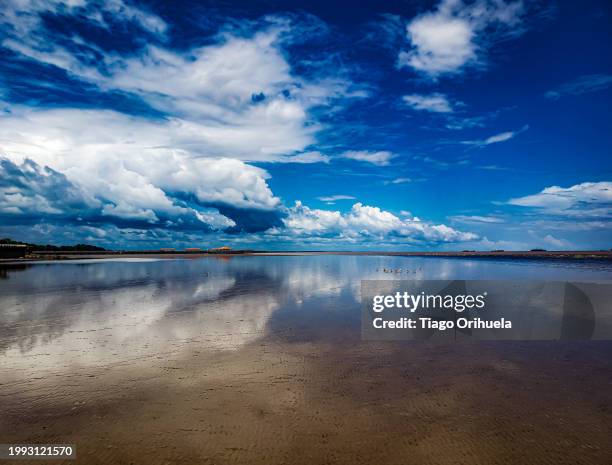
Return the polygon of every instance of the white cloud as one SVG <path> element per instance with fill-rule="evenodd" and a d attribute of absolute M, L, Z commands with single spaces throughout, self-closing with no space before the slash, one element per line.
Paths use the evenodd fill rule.
<path fill-rule="evenodd" d="M 23 57 L 58 67 L 73 77 L 105 91 L 135 96 L 165 116 L 135 116 L 110 110 L 74 108 L 36 108 L 6 104 L 0 119 L 0 152 L 18 165 L 28 159 L 64 174 L 72 184 L 102 204 L 100 214 L 106 217 L 157 223 L 163 218 L 183 216 L 188 203 L 198 202 L 192 215 L 207 226 L 230 226 L 235 223 L 207 206 L 226 205 L 236 209 L 252 209 L 268 212 L 277 211 L 283 206 L 267 185 L 268 172 L 246 162 L 329 163 L 329 156 L 305 149 L 315 142 L 320 125 L 311 114 L 312 108 L 330 103 L 339 97 L 358 98 L 364 94 L 350 88 L 351 82 L 329 76 L 308 80 L 293 75 L 283 47 L 291 32 L 290 23 L 278 21 L 249 36 L 222 34 L 214 44 L 178 52 L 159 45 L 165 38 L 166 24 L 156 16 L 117 0 L 108 0 L 99 11 L 87 0 L 71 2 L 10 1 L 1 22 L 4 31 L 9 31 L 1 44 Z M 111 27 L 106 21 L 133 23 L 157 38 L 148 45 L 125 55 L 105 51 L 73 34 L 57 42 L 41 20 L 43 14 L 75 15 L 103 28 Z M 2 207 L 17 210 L 18 195 L 10 195 Z"/>
<path fill-rule="evenodd" d="M 524 11 L 522 1 L 508 2 L 501 0 L 477 0 L 467 4 L 460 0 L 442 0 L 434 11 L 419 15 L 408 24 L 406 31 L 411 47 L 410 51 L 401 51 L 398 58 L 398 65 L 410 67 L 433 78 L 441 75 L 460 72 L 465 66 L 477 64 L 481 61 L 487 47 L 486 40 L 482 37 L 491 27 L 510 28 L 518 24 Z"/>
<path fill-rule="evenodd" d="M 484 146 L 485 145 L 489 145 L 495 143 L 503 142 L 509 140 L 515 136 L 515 132 L 509 131 L 508 132 L 504 132 L 493 136 L 491 136 L 483 141 Z"/>
<path fill-rule="evenodd" d="M 483 165 L 481 166 L 477 166 L 478 169 L 486 170 L 491 171 L 507 171 L 511 169 L 508 167 L 497 165 Z"/>
<path fill-rule="evenodd" d="M 102 1 L 80 0 L 65 1 L 61 0 L 5 0 L 2 4 L 2 11 L 0 15 L 0 26 L 2 33 L 1 45 L 17 53 L 43 63 L 53 65 L 71 72 L 89 77 L 101 76 L 95 69 L 83 65 L 80 60 L 83 59 L 91 63 L 98 63 L 103 53 L 97 45 L 86 43 L 76 30 L 64 35 L 61 41 L 54 41 L 43 18 L 69 16 L 88 23 L 91 27 L 101 29 L 108 34 L 114 34 L 118 30 L 124 30 L 135 25 L 142 32 L 158 41 L 165 41 L 168 26 L 161 18 L 145 9 L 136 7 L 121 0 L 106 0 Z M 68 43 L 79 48 L 78 57 L 70 51 Z"/>
<path fill-rule="evenodd" d="M 109 29 L 108 18 L 117 23 L 132 23 L 144 30 L 163 39 L 168 26 L 160 17 L 142 8 L 134 6 L 121 0 L 105 0 L 101 2 L 96 2 L 85 0 L 3 0 L 3 17 L 0 22 L 11 26 L 15 37 L 19 37 L 23 42 L 34 38 L 30 36 L 31 31 L 42 27 L 41 20 L 41 15 L 70 15 L 85 18 L 91 23 L 100 28 Z"/>
<path fill-rule="evenodd" d="M 508 131 L 493 135 L 485 139 L 479 140 L 474 140 L 462 141 L 461 143 L 465 145 L 472 145 L 482 147 L 489 145 L 507 141 L 513 138 L 519 134 L 527 130 L 530 126 L 526 125 L 518 131 Z"/>
<path fill-rule="evenodd" d="M 383 182 L 386 184 L 401 184 L 413 182 L 411 178 L 403 177 L 401 177 L 388 181 Z"/>
<path fill-rule="evenodd" d="M 491 216 L 467 215 L 456 215 L 448 218 L 454 221 L 464 223 L 485 223 L 489 224 L 494 223 L 502 223 L 505 221 L 500 217 Z"/>
<path fill-rule="evenodd" d="M 330 157 L 321 153 L 317 151 L 308 151 L 310 152 L 299 153 L 294 155 L 288 156 L 284 156 L 276 160 L 276 162 L 287 163 L 308 164 L 313 163 L 330 163 Z"/>
<path fill-rule="evenodd" d="M 545 236 L 544 235 L 543 242 L 551 246 L 556 247 L 560 249 L 566 249 L 572 246 L 572 244 L 568 241 L 564 239 L 560 238 L 558 238 L 549 234 Z"/>
<path fill-rule="evenodd" d="M 136 58 L 116 59 L 109 65 L 110 75 L 102 75 L 95 69 L 78 67 L 66 69 L 82 79 L 89 80 L 102 88 L 137 94 L 152 107 L 171 115 L 162 130 L 173 133 L 175 144 L 199 156 L 221 156 L 253 161 L 282 161 L 284 157 L 303 150 L 307 146 L 315 142 L 314 134 L 319 128 L 318 123 L 309 120 L 308 110 L 313 106 L 323 104 L 339 90 L 329 84 L 307 83 L 290 75 L 289 65 L 274 42 L 277 32 L 257 34 L 251 39 L 227 38 L 225 42 L 192 51 L 185 57 L 172 52 L 152 47 L 147 48 L 144 54 Z M 263 95 L 262 101 L 253 101 L 253 95 Z"/>
<path fill-rule="evenodd" d="M 95 85 L 102 90 L 138 96 L 147 104 L 165 114 L 167 119 L 150 125 L 172 134 L 161 142 L 164 146 L 184 150 L 195 156 L 238 158 L 247 161 L 310 163 L 330 161 L 327 156 L 313 152 L 303 153 L 306 147 L 316 142 L 315 134 L 322 127 L 309 113 L 314 107 L 327 104 L 340 97 L 359 98 L 365 96 L 351 82 L 328 74 L 309 80 L 293 75 L 283 47 L 293 33 L 291 22 L 270 19 L 268 26 L 247 36 L 222 33 L 213 44 L 181 51 L 171 50 L 153 42 L 124 56 L 117 53 L 107 52 L 74 34 L 54 43 L 54 36 L 44 29 L 38 15 L 43 13 L 82 14 L 91 21 L 103 21 L 93 14 L 93 4 L 84 0 L 67 9 L 60 2 L 47 4 L 26 0 L 12 3 L 4 22 L 5 29 L 22 31 L 23 39 L 17 34 L 10 34 L 1 44 L 24 57 L 61 68 L 74 77 Z M 124 20 L 153 25 L 155 16 L 122 4 L 120 0 L 112 0 L 104 4 L 106 9 Z M 140 127 L 144 122 L 134 120 Z"/>
<path fill-rule="evenodd" d="M 103 197 L 123 206 L 113 210 L 127 215 L 131 206 L 136 209 L 171 210 L 174 204 L 165 192 L 191 194 L 204 203 L 228 203 L 240 208 L 274 209 L 281 203 L 272 193 L 266 183 L 268 175 L 264 170 L 234 159 L 197 157 L 198 152 L 190 149 L 190 132 L 178 121 L 154 121 L 136 118 L 110 111 L 70 109 L 32 110 L 21 107 L 12 107 L 11 112 L 0 115 L 0 149 L 12 160 L 19 163 L 27 158 L 65 174 L 69 180 L 94 196 Z"/>
<path fill-rule="evenodd" d="M 186 206 L 185 202 L 167 196 L 162 189 L 142 181 L 143 177 L 134 172 L 114 171 L 114 184 L 101 186 L 98 190 L 89 184 L 85 187 L 72 181 L 64 175 L 47 167 L 42 167 L 28 158 L 18 165 L 5 158 L 0 158 L 0 175 L 3 179 L 0 183 L 0 213 L 4 214 L 5 219 L 23 217 L 32 219 L 61 220 L 68 222 L 123 223 L 127 220 L 133 222 L 148 223 L 152 226 L 161 224 L 172 229 L 178 226 L 190 229 L 198 228 L 204 231 L 209 229 L 224 229 L 236 225 L 233 221 L 219 213 L 217 209 L 198 206 Z"/>
<path fill-rule="evenodd" d="M 354 200 L 355 198 L 354 196 L 342 195 L 332 195 L 330 196 L 326 196 L 318 197 L 319 200 L 326 202 L 334 202 L 340 200 Z"/>
<path fill-rule="evenodd" d="M 416 110 L 438 113 L 450 113 L 454 111 L 451 103 L 445 95 L 440 93 L 434 93 L 427 95 L 422 95 L 416 94 L 406 95 L 402 97 L 403 101 L 409 106 Z"/>
<path fill-rule="evenodd" d="M 457 242 L 473 240 L 477 239 L 477 235 L 469 232 L 461 232 L 443 224 L 437 225 L 424 222 L 417 218 L 409 218 L 401 219 L 390 212 L 382 210 L 378 207 L 366 206 L 360 203 L 355 203 L 350 211 L 346 213 L 335 211 L 316 209 L 312 209 L 297 201 L 295 206 L 289 209 L 288 215 L 284 220 L 288 233 L 296 237 L 307 236 L 333 237 L 338 239 L 359 240 L 373 239 L 382 241 L 394 238 L 404 240 L 408 242 Z"/>
<path fill-rule="evenodd" d="M 341 154 L 342 158 L 350 159 L 369 163 L 373 164 L 377 166 L 388 166 L 391 160 L 397 156 L 391 152 L 387 151 L 348 151 Z"/>
<path fill-rule="evenodd" d="M 443 14 L 428 14 L 414 20 L 407 28 L 408 37 L 413 47 L 411 52 L 401 52 L 399 56 L 399 66 L 411 66 L 413 69 L 433 75 L 457 71 L 465 64 L 476 60 L 476 46 L 473 41 L 475 34 L 468 21 Z"/>
<path fill-rule="evenodd" d="M 82 45 L 77 54 L 51 40 L 37 23 L 32 24 L 24 42 L 17 37 L 4 40 L 3 45 L 28 58 L 59 67 L 78 79 L 89 82 L 106 91 L 118 91 L 139 96 L 147 104 L 168 115 L 169 131 L 178 131 L 180 147 L 200 156 L 228 157 L 251 161 L 268 161 L 327 162 L 328 158 L 322 155 L 298 155 L 308 146 L 316 142 L 315 135 L 321 126 L 308 113 L 313 107 L 329 103 L 337 97 L 360 98 L 364 94 L 350 88 L 352 84 L 344 79 L 327 76 L 309 81 L 293 75 L 283 49 L 290 27 L 286 22 L 278 21 L 248 37 L 236 36 L 227 33 L 220 36 L 217 43 L 180 52 L 151 44 L 125 57 L 114 53 L 108 53 L 74 36 L 72 45 Z"/>
<path fill-rule="evenodd" d="M 592 231 L 612 229 L 612 217 L 600 219 L 598 218 L 590 220 L 590 219 L 575 222 L 576 218 L 571 218 L 569 222 L 563 218 L 559 219 L 552 217 L 546 217 L 546 219 L 538 220 L 531 223 L 540 230 L 558 230 L 566 233 L 570 231 Z"/>
<path fill-rule="evenodd" d="M 512 199 L 506 202 L 510 205 L 535 208 L 538 212 L 553 215 L 565 216 L 578 219 L 599 217 L 604 218 L 612 218 L 612 182 L 586 182 L 565 188 L 558 186 L 553 186 L 543 189 L 540 193 Z"/>

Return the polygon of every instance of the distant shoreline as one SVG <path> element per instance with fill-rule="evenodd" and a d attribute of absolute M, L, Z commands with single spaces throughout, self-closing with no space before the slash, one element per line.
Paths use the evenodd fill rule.
<path fill-rule="evenodd" d="M 436 252 L 400 252 L 378 251 L 247 251 L 235 250 L 229 253 L 187 252 L 175 251 L 170 252 L 136 251 L 82 251 L 51 251 L 37 252 L 25 258 L 0 259 L 0 263 L 22 263 L 59 260 L 131 258 L 192 258 L 211 257 L 228 258 L 238 256 L 295 256 L 328 255 L 379 256 L 410 257 L 470 258 L 528 259 L 575 260 L 597 260 L 612 261 L 612 251 L 488 251 Z"/>

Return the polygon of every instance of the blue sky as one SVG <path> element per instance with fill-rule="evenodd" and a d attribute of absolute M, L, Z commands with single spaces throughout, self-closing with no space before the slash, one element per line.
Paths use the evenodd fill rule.
<path fill-rule="evenodd" d="M 45 243 L 89 242 L 111 248 L 141 248 L 227 245 L 263 249 L 399 250 L 526 249 L 609 249 L 612 245 L 612 125 L 609 113 L 612 94 L 612 5 L 605 1 L 576 2 L 468 1 L 315 2 L 170 2 L 6 0 L 0 9 L 0 236 Z"/>

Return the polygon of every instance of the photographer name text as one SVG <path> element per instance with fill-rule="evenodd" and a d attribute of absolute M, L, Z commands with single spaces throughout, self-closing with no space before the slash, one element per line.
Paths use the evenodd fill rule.
<path fill-rule="evenodd" d="M 419 311 L 435 311 L 439 310 L 451 312 L 452 319 L 412 315 L 408 317 L 400 317 L 388 319 L 379 316 L 372 318 L 372 326 L 376 329 L 423 329 L 444 331 L 450 329 L 512 329 L 512 322 L 504 317 L 494 320 L 489 320 L 478 317 L 470 318 L 463 316 L 457 317 L 457 314 L 461 314 L 466 311 L 485 311 L 487 292 L 475 295 L 445 295 L 420 293 L 416 294 L 398 291 L 394 294 L 386 295 L 375 295 L 372 299 L 372 311 L 377 314 L 389 311 L 406 311 L 412 314 Z"/>

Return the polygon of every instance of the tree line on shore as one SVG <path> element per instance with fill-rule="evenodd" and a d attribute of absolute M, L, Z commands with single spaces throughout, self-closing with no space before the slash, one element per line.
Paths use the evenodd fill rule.
<path fill-rule="evenodd" d="M 6 244 L 25 245 L 32 251 L 105 251 L 106 249 L 96 246 L 88 244 L 62 245 L 60 246 L 48 244 L 34 244 L 20 241 L 16 241 L 9 238 L 0 238 L 0 244 Z"/>

